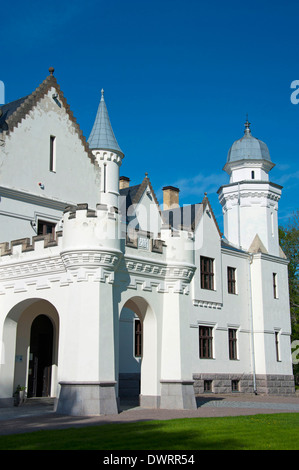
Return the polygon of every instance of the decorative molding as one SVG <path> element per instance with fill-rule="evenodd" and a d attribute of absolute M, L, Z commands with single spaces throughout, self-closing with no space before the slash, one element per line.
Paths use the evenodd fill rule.
<path fill-rule="evenodd" d="M 105 267 L 114 270 L 122 254 L 120 251 L 114 250 L 107 250 L 103 251 L 99 250 L 82 250 L 76 249 L 74 250 L 68 250 L 61 252 L 61 257 L 65 267 L 68 270 L 76 270 L 79 268 L 84 267 L 90 269 L 96 269 L 99 267 Z"/>
<path fill-rule="evenodd" d="M 214 309 L 220 309 L 223 307 L 223 303 L 210 301 L 195 299 L 193 299 L 193 305 L 197 307 L 211 308 Z"/>
<path fill-rule="evenodd" d="M 0 186 L 0 196 L 16 200 L 23 202 L 41 206 L 49 208 L 60 211 L 64 211 L 65 209 L 70 203 L 56 199 L 52 199 L 26 192 L 4 186 Z"/>
<path fill-rule="evenodd" d="M 156 262 L 152 259 L 139 257 L 138 258 L 128 257 L 125 256 L 124 261 L 125 265 L 125 269 L 131 274 L 135 274 L 149 276 L 156 278 L 172 280 L 172 279 L 184 281 L 188 283 L 191 282 L 194 273 L 197 268 L 193 265 L 189 265 L 181 263 L 176 263 L 170 264 L 166 262 L 162 263 Z"/>
<path fill-rule="evenodd" d="M 96 149 L 98 150 L 93 150 L 92 152 L 98 163 L 102 160 L 105 161 L 111 161 L 115 163 L 119 166 L 121 166 L 123 157 L 124 157 L 123 154 L 117 153 L 116 152 L 116 151 L 107 150 L 107 149 L 100 150 Z"/>

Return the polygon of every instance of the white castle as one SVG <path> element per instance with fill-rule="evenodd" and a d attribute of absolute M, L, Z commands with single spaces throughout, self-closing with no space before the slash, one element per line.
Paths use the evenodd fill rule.
<path fill-rule="evenodd" d="M 291 330 L 289 304 L 287 260 L 279 246 L 277 210 L 282 187 L 269 181 L 269 172 L 273 166 L 266 144 L 252 136 L 249 124 L 246 120 L 244 136 L 230 147 L 224 169 L 229 175 L 228 183 L 218 190 L 219 200 L 223 208 L 224 236 L 220 232 L 207 196 L 199 204 L 179 207 L 179 189 L 165 185 L 163 208 L 159 205 L 147 173 L 140 184 L 131 186 L 129 178 L 118 176 L 124 155 L 115 138 L 108 115 L 103 92 L 92 131 L 87 142 L 83 135 L 50 68 L 50 74 L 32 94 L 0 107 L 0 250 L 0 406 L 10 406 L 16 386 L 26 387 L 27 397 L 56 397 L 56 412 L 74 415 L 118 413 L 122 397 L 138 396 L 142 407 L 177 409 L 192 409 L 196 407 L 196 395 L 204 393 L 228 393 L 235 392 L 281 394 L 294 393 L 290 340 Z"/>

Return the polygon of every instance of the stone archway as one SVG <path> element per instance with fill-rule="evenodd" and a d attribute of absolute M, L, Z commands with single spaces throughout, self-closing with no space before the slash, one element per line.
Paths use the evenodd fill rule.
<path fill-rule="evenodd" d="M 33 322 L 41 315 L 45 316 L 52 326 L 52 340 L 51 363 L 48 364 L 48 375 L 52 377 L 48 384 L 47 396 L 56 396 L 57 382 L 58 354 L 59 322 L 59 317 L 56 308 L 49 301 L 39 298 L 31 298 L 20 302 L 11 308 L 4 321 L 2 343 L 4 352 L 1 367 L 0 399 L 7 399 L 13 395 L 13 393 L 18 385 L 25 387 L 28 392 L 29 378 L 32 365 L 30 361 L 30 340 Z"/>
<path fill-rule="evenodd" d="M 157 342 L 157 321 L 153 310 L 147 301 L 143 298 L 139 296 L 134 296 L 125 302 L 120 313 L 119 342 L 119 398 L 126 400 L 134 400 L 139 393 L 139 402 L 142 406 L 155 408 L 159 406 L 160 384 L 159 379 Z M 137 344 L 141 347 L 140 355 L 136 356 L 136 342 L 140 333 L 139 324 L 141 328 L 141 343 Z"/>

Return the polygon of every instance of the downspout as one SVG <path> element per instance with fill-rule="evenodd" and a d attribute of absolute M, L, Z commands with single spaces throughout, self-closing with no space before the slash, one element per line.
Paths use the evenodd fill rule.
<path fill-rule="evenodd" d="M 240 184 L 238 181 L 238 244 L 240 249 L 241 249 L 241 245 L 240 241 L 241 243 L 240 234 Z"/>
<path fill-rule="evenodd" d="M 256 379 L 255 358 L 254 338 L 253 325 L 253 319 L 252 298 L 252 293 L 251 272 L 251 265 L 253 261 L 253 254 L 249 253 L 248 273 L 249 291 L 249 312 L 250 316 L 251 338 L 251 352 L 252 364 L 253 382 L 254 392 L 256 396 L 257 394 Z"/>

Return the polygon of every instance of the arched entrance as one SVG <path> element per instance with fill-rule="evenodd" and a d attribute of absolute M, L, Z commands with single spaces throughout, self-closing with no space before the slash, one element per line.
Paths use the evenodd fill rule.
<path fill-rule="evenodd" d="M 135 296 L 125 302 L 120 313 L 119 330 L 119 394 L 120 404 L 124 403 L 135 404 L 139 401 L 142 406 L 157 407 L 158 401 L 160 383 L 158 379 L 159 374 L 157 356 L 157 324 L 156 317 L 149 303 L 143 297 Z"/>
<path fill-rule="evenodd" d="M 2 341 L 5 358 L 2 363 L 1 368 L 0 399 L 5 398 L 12 397 L 14 392 L 19 385 L 26 388 L 28 396 L 51 396 L 55 398 L 57 391 L 58 353 L 59 325 L 59 318 L 58 313 L 53 304 L 46 300 L 39 298 L 32 298 L 21 301 L 11 308 L 4 321 Z"/>
<path fill-rule="evenodd" d="M 51 395 L 51 376 L 53 360 L 53 325 L 51 319 L 45 315 L 41 314 L 34 319 L 31 327 L 29 359 L 28 382 L 28 397 L 47 397 Z"/>

